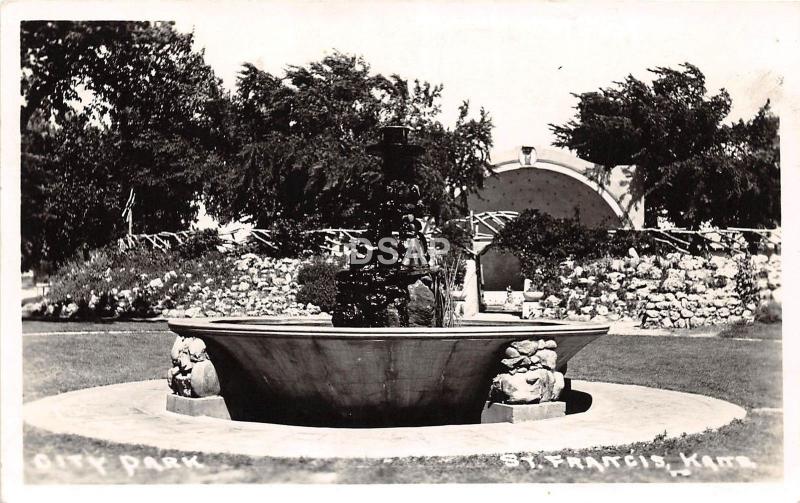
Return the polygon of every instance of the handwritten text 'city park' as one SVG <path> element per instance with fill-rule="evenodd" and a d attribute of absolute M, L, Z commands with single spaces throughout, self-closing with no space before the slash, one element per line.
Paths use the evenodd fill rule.
<path fill-rule="evenodd" d="M 32 464 L 35 469 L 41 471 L 62 471 L 93 470 L 103 477 L 111 471 L 121 468 L 130 476 L 143 472 L 162 472 L 166 471 L 205 468 L 203 464 L 198 461 L 196 455 L 179 457 L 162 457 L 119 455 L 118 457 L 94 456 L 85 454 L 57 455 L 50 455 L 39 453 L 32 457 Z"/>

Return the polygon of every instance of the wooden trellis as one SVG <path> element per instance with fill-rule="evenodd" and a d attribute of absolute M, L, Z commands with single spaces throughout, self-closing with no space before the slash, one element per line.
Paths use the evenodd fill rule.
<path fill-rule="evenodd" d="M 129 234 L 118 240 L 119 250 L 126 251 L 137 248 L 146 247 L 161 250 L 166 250 L 180 244 L 192 234 L 192 231 L 166 232 L 151 234 Z"/>
<path fill-rule="evenodd" d="M 164 232 L 149 234 L 129 234 L 118 240 L 119 249 L 123 252 L 144 247 L 160 250 L 167 250 L 181 244 L 196 231 L 190 231 L 168 232 Z M 243 229 L 241 228 L 219 233 L 224 248 L 229 248 L 237 245 L 236 234 L 244 235 L 244 241 L 253 240 L 273 248 L 278 248 L 273 242 L 271 231 L 264 229 Z"/>
<path fill-rule="evenodd" d="M 250 229 L 248 238 L 259 242 L 274 249 L 277 249 L 277 246 L 273 243 L 271 231 L 264 229 Z M 233 233 L 230 234 L 233 235 Z"/>
<path fill-rule="evenodd" d="M 468 218 L 469 224 L 475 240 L 490 240 L 494 239 L 507 223 L 519 216 L 519 212 L 513 211 L 488 211 L 484 212 L 476 213 L 471 212 Z M 483 230 L 488 229 L 489 233 Z"/>
<path fill-rule="evenodd" d="M 781 229 L 762 229 L 738 228 L 693 230 L 680 228 L 661 229 L 657 228 L 645 228 L 632 231 L 651 234 L 655 240 L 669 246 L 676 251 L 690 254 L 693 240 L 698 237 L 704 240 L 709 248 L 734 252 L 742 249 L 742 237 L 748 233 L 756 235 L 765 242 L 773 245 L 776 251 L 780 251 L 781 241 Z M 483 243 L 482 249 L 496 237 L 508 223 L 520 215 L 516 211 L 488 211 L 477 213 L 471 213 L 467 217 L 453 220 L 457 224 L 469 228 L 472 232 L 474 242 Z M 193 231 L 180 231 L 149 234 L 130 234 L 118 240 L 120 250 L 125 251 L 145 247 L 161 250 L 167 250 L 181 244 L 195 232 Z M 364 234 L 365 229 L 326 228 L 315 230 L 305 231 L 304 234 L 323 234 L 323 239 L 319 251 L 341 257 L 346 251 L 346 245 Z M 276 249 L 271 231 L 264 229 L 249 229 L 241 228 L 220 233 L 224 248 L 232 248 L 242 241 L 255 241 L 270 247 Z M 433 219 L 426 219 L 423 225 L 423 232 L 428 239 L 441 234 Z M 610 235 L 619 231 L 615 229 L 609 229 Z"/>
<path fill-rule="evenodd" d="M 322 234 L 324 243 L 320 248 L 334 256 L 344 256 L 346 245 L 362 235 L 365 231 L 362 229 L 326 228 L 316 230 L 304 231 L 303 234 Z"/>

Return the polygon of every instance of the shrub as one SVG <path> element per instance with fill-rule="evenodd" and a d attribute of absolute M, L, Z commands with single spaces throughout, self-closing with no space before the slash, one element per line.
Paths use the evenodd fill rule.
<path fill-rule="evenodd" d="M 103 292 L 109 289 L 110 272 L 114 265 L 113 251 L 108 248 L 91 251 L 89 260 L 83 261 L 77 258 L 70 259 L 51 276 L 51 288 L 47 297 L 55 300 L 56 315 L 62 306 L 71 303 L 78 305 L 80 315 L 89 309 L 89 305 L 95 292 Z M 109 309 L 110 302 L 107 295 L 98 295 L 97 308 L 105 314 Z"/>
<path fill-rule="evenodd" d="M 736 291 L 744 304 L 753 303 L 758 303 L 759 299 L 759 289 L 757 285 L 757 280 L 755 270 L 752 263 L 750 254 L 744 254 L 736 259 L 737 265 L 737 272 L 735 276 Z"/>
<path fill-rule="evenodd" d="M 66 306 L 74 303 L 78 309 L 72 316 L 83 318 L 108 317 L 143 317 L 155 315 L 159 309 L 172 307 L 173 299 L 181 299 L 186 295 L 192 282 L 189 278 L 215 278 L 214 284 L 225 284 L 235 273 L 223 254 L 215 250 L 191 259 L 186 258 L 176 250 L 166 250 L 137 249 L 122 253 L 115 246 L 110 245 L 104 248 L 92 251 L 87 261 L 75 259 L 64 264 L 51 278 L 51 289 L 47 296 L 48 303 L 56 316 Z M 198 253 L 201 244 L 184 252 Z"/>
<path fill-rule="evenodd" d="M 773 300 L 771 300 L 760 305 L 756 314 L 756 321 L 769 324 L 780 322 L 782 319 L 782 308 L 781 304 Z"/>
<path fill-rule="evenodd" d="M 551 287 L 553 282 L 559 278 L 559 264 L 566 260 L 574 260 L 582 263 L 606 257 L 625 257 L 631 247 L 641 254 L 656 254 L 666 250 L 663 245 L 647 234 L 628 230 L 616 230 L 611 232 L 603 228 L 586 228 L 575 218 L 556 218 L 535 209 L 524 211 L 515 219 L 507 224 L 492 244 L 499 249 L 514 254 L 520 261 L 523 275 L 530 280 L 543 282 L 535 287 L 545 289 L 544 283 Z"/>
<path fill-rule="evenodd" d="M 190 234 L 185 241 L 177 246 L 175 250 L 180 257 L 184 259 L 194 259 L 217 250 L 222 244 L 222 240 L 217 229 L 204 229 Z"/>
<path fill-rule="evenodd" d="M 335 305 L 337 292 L 336 283 L 336 274 L 344 268 L 344 259 L 332 259 L 320 257 L 313 257 L 310 261 L 304 264 L 299 270 L 297 280 L 301 286 L 297 296 L 297 302 L 304 304 L 310 303 L 319 307 L 324 311 L 330 312 Z"/>
<path fill-rule="evenodd" d="M 272 223 L 269 229 L 273 246 L 267 245 L 256 239 L 251 239 L 247 246 L 250 252 L 265 256 L 277 258 L 307 258 L 314 253 L 314 250 L 319 250 L 324 243 L 324 235 L 317 233 L 306 232 L 310 230 L 319 229 L 321 226 L 316 219 L 308 218 L 301 221 L 289 219 L 280 219 Z"/>

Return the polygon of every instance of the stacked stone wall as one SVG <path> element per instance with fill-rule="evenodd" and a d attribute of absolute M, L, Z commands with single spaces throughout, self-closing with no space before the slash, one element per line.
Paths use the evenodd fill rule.
<path fill-rule="evenodd" d="M 781 303 L 781 258 L 780 254 L 764 255 L 717 255 L 705 257 L 672 252 L 663 256 L 631 256 L 619 259 L 604 259 L 582 265 L 569 261 L 561 264 L 560 291 L 545 296 L 540 292 L 526 292 L 522 315 L 527 318 L 543 318 L 591 321 L 641 320 L 644 327 L 684 328 L 725 323 L 753 322 L 759 309 L 769 302 Z"/>

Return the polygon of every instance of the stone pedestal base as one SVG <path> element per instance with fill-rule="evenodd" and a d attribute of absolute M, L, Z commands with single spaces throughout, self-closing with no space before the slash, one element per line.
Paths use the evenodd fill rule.
<path fill-rule="evenodd" d="M 492 403 L 486 402 L 481 415 L 481 424 L 490 423 L 506 422 L 515 423 L 540 420 L 564 416 L 566 413 L 566 403 L 559 401 L 554 401 L 535 404 L 524 404 L 514 405 L 498 403 Z"/>
<path fill-rule="evenodd" d="M 185 397 L 169 393 L 171 394 L 167 394 L 166 405 L 166 410 L 175 413 L 193 416 L 204 416 L 221 419 L 231 419 L 229 412 L 223 398 L 219 396 L 196 398 Z"/>

